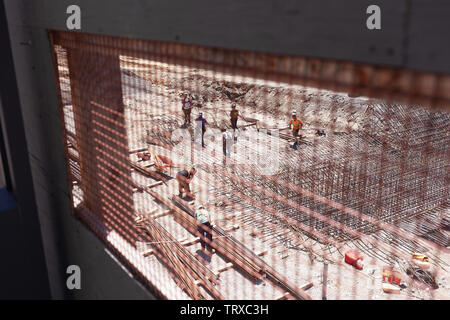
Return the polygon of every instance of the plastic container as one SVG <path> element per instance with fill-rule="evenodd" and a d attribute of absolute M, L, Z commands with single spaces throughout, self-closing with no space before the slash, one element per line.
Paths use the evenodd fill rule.
<path fill-rule="evenodd" d="M 360 270 L 364 269 L 363 268 L 363 264 L 362 259 L 363 261 L 363 256 L 359 253 L 353 250 L 350 250 L 345 253 L 345 262 L 351 265 Z"/>
<path fill-rule="evenodd" d="M 382 268 L 382 281 L 385 282 L 393 284 L 400 285 L 400 284 L 402 280 L 402 274 L 398 271 L 394 270 L 392 267 L 388 266 Z"/>

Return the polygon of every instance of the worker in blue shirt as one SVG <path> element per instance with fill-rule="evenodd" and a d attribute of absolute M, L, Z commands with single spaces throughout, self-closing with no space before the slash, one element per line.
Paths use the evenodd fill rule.
<path fill-rule="evenodd" d="M 207 122 L 205 118 L 203 116 L 203 112 L 200 112 L 198 117 L 195 119 L 196 125 L 196 135 L 201 131 L 201 135 L 202 147 L 205 147 L 204 139 L 204 135 L 206 131 L 206 126 Z"/>

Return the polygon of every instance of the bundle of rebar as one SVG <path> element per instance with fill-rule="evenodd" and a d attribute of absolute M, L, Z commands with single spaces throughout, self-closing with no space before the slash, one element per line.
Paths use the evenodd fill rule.
<path fill-rule="evenodd" d="M 160 173 L 153 171 L 138 163 L 134 161 L 130 160 L 129 162 L 131 167 L 145 175 L 150 177 L 156 180 L 161 180 L 159 181 L 167 182 L 168 180 L 168 178 Z"/>
<path fill-rule="evenodd" d="M 197 284 L 201 284 L 215 299 L 224 299 L 221 293 L 213 285 L 218 283 L 217 277 L 214 273 L 201 263 L 165 229 L 153 218 L 142 215 L 138 215 L 136 222 L 139 228 L 141 228 L 151 240 L 154 247 L 154 253 L 173 270 L 176 279 L 187 293 L 192 299 L 206 299 Z"/>
<path fill-rule="evenodd" d="M 212 230 L 216 237 L 215 241 L 219 247 L 228 248 L 232 248 L 232 251 L 228 253 L 238 261 L 242 262 L 259 273 L 258 278 L 260 278 L 262 274 L 270 281 L 277 284 L 291 294 L 294 298 L 310 300 L 310 296 L 294 284 L 289 281 L 270 266 L 242 243 L 230 235 L 225 230 L 215 225 Z M 192 218 L 194 217 L 194 210 L 188 206 L 186 202 L 177 196 L 173 196 L 172 200 L 178 205 L 182 207 L 187 214 Z"/>

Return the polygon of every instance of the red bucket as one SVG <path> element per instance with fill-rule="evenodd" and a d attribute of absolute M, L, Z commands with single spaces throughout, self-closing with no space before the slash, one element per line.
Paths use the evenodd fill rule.
<path fill-rule="evenodd" d="M 353 250 L 350 250 L 345 253 L 345 262 L 351 265 L 360 270 L 363 268 L 363 262 L 362 264 L 363 257 L 361 254 Z"/>

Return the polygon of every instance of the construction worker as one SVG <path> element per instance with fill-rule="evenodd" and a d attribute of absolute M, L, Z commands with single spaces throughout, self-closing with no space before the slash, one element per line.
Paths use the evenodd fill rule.
<path fill-rule="evenodd" d="M 230 155 L 230 151 L 232 143 L 233 136 L 232 136 L 231 132 L 230 132 L 224 128 L 221 129 L 222 134 L 223 152 L 223 153 L 225 157 L 229 157 Z M 224 157 L 224 164 L 225 162 L 226 161 Z"/>
<path fill-rule="evenodd" d="M 187 92 L 183 94 L 182 103 L 182 109 L 184 114 L 185 122 L 184 124 L 187 128 L 188 124 L 189 126 L 191 121 L 191 116 L 192 104 Z"/>
<path fill-rule="evenodd" d="M 236 103 L 233 103 L 232 105 L 232 109 L 230 113 L 230 120 L 233 131 L 233 135 L 234 141 L 237 141 L 237 136 L 236 129 L 238 129 L 237 124 L 237 123 L 239 116 L 239 112 L 236 108 Z"/>
<path fill-rule="evenodd" d="M 232 129 L 236 130 L 237 128 L 237 123 L 239 116 L 239 112 L 236 108 L 236 103 L 232 103 L 232 109 L 230 113 L 230 120 Z"/>
<path fill-rule="evenodd" d="M 203 205 L 199 205 L 195 213 L 195 217 L 197 221 L 197 229 L 200 235 L 200 240 L 202 253 L 206 255 L 208 259 L 206 262 L 210 262 L 212 255 L 212 248 L 202 237 L 206 238 L 212 242 L 213 240 L 212 233 L 212 229 L 210 213 L 207 211 Z"/>
<path fill-rule="evenodd" d="M 292 113 L 292 119 L 290 120 L 289 127 L 291 129 L 295 140 L 294 145 L 293 147 L 296 148 L 298 143 L 298 139 L 299 131 L 302 127 L 303 125 L 301 120 L 297 118 L 296 112 L 295 109 Z"/>
<path fill-rule="evenodd" d="M 196 174 L 197 170 L 193 165 L 190 170 L 184 169 L 178 172 L 176 176 L 176 180 L 178 181 L 179 191 L 179 195 L 182 199 L 183 193 L 186 192 L 186 196 L 195 199 L 195 195 L 192 194 L 189 185 L 193 179 L 195 174 Z"/>
<path fill-rule="evenodd" d="M 204 139 L 204 135 L 206 131 L 206 126 L 207 122 L 205 118 L 203 116 L 203 112 L 199 112 L 199 116 L 195 119 L 196 125 L 196 131 L 195 135 L 197 135 L 200 131 L 201 129 L 201 139 L 202 147 L 205 147 Z"/>

